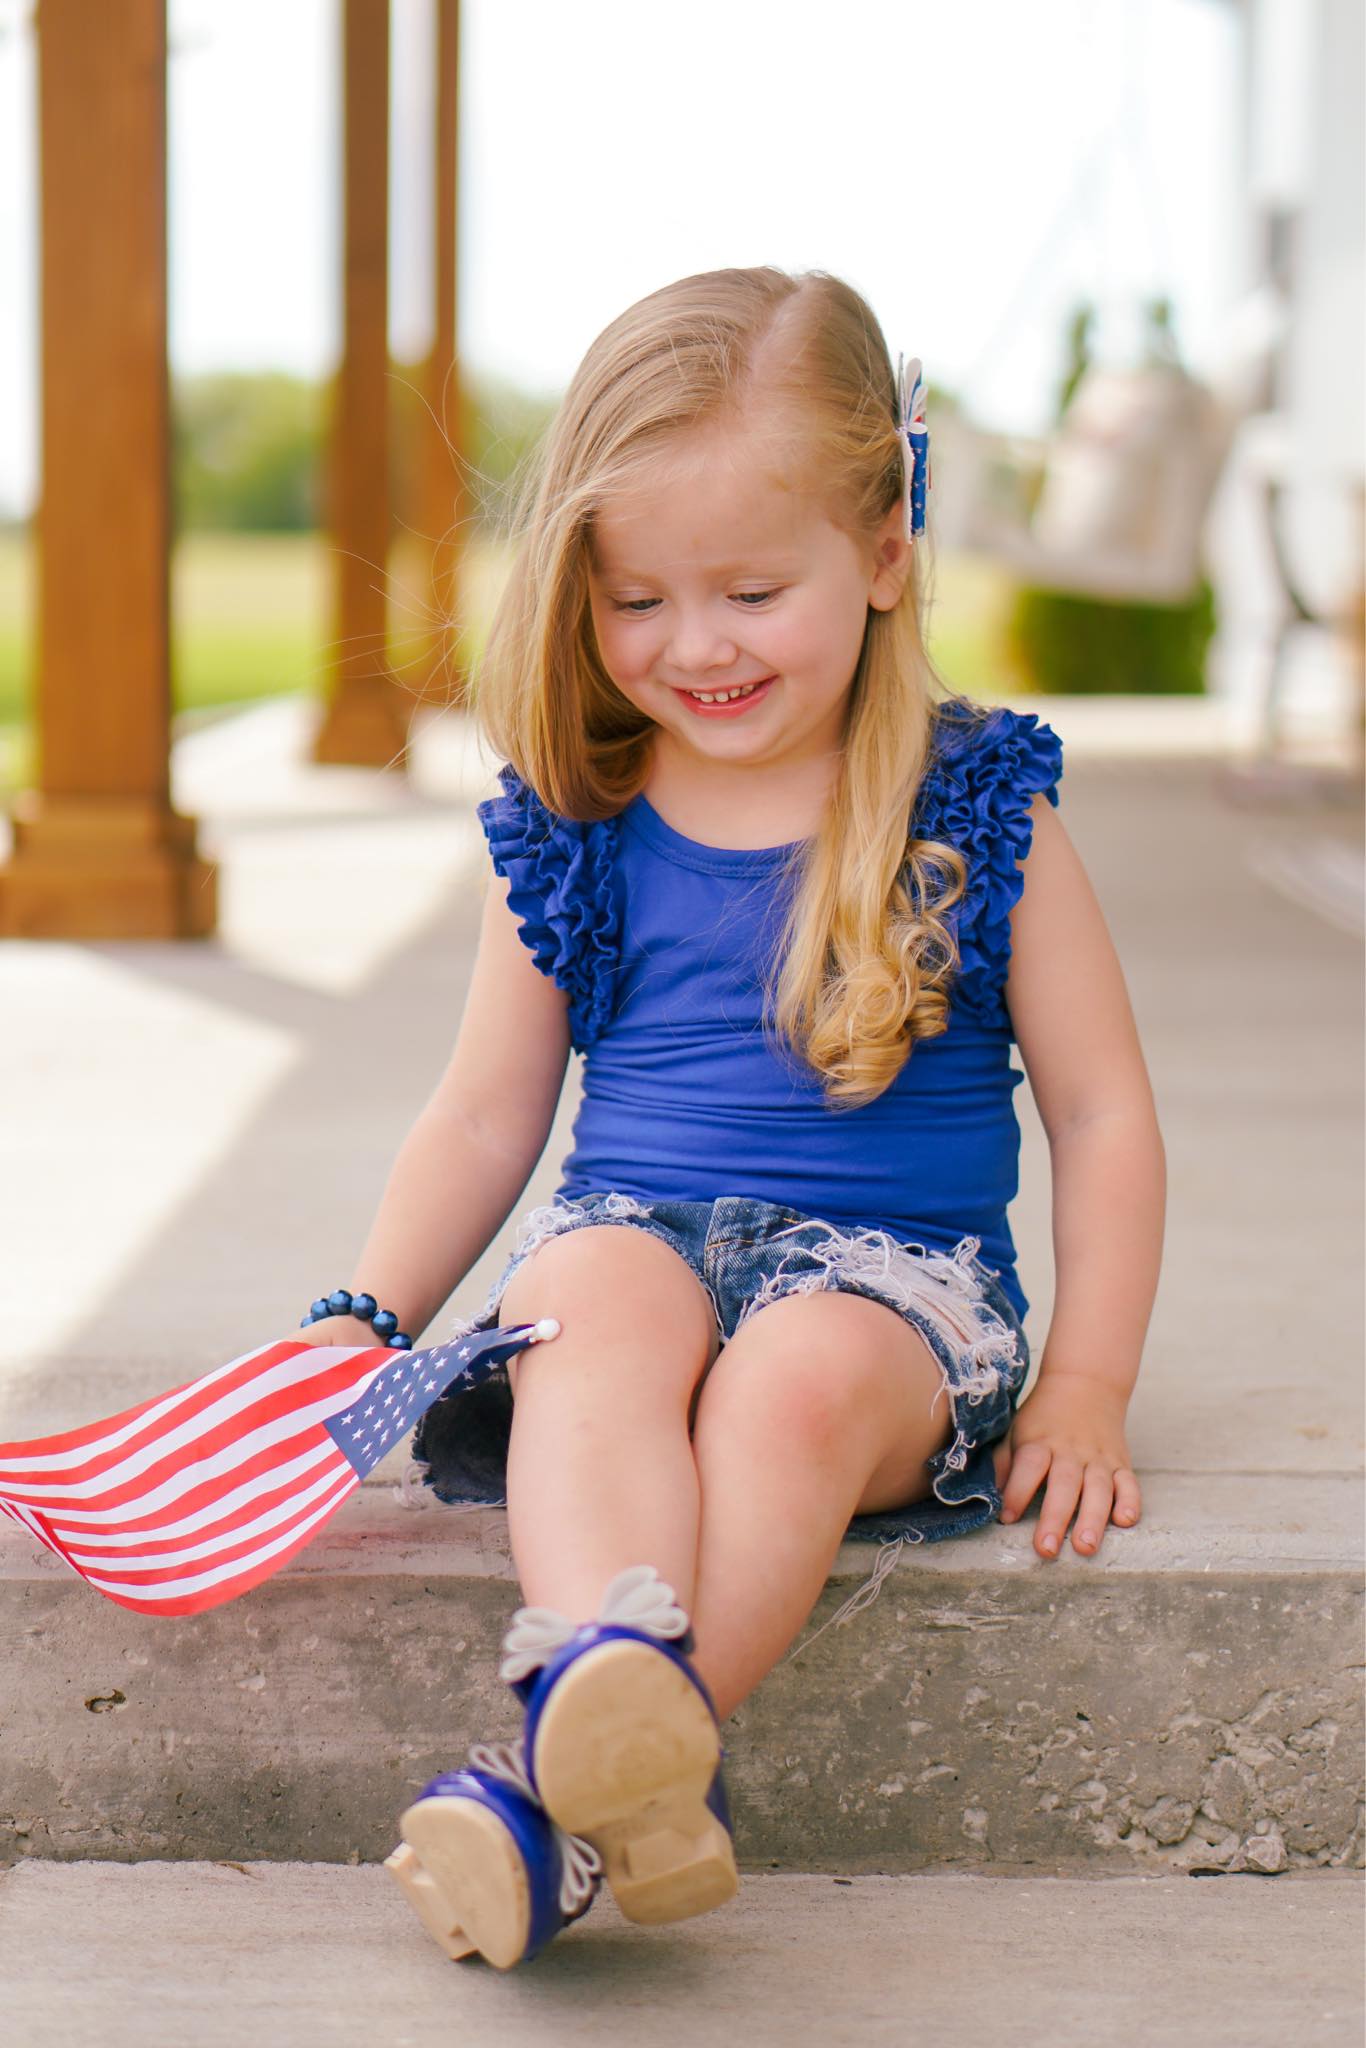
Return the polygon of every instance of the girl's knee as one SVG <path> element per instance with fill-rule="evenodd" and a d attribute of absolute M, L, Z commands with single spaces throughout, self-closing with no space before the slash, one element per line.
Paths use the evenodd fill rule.
<path fill-rule="evenodd" d="M 715 1319 L 704 1289 L 680 1255 L 655 1235 L 628 1225 L 586 1225 L 545 1240 L 515 1269 L 498 1306 L 501 1327 L 554 1315 L 563 1326 L 555 1345 L 554 1376 L 572 1371 L 580 1390 L 591 1377 L 626 1383 L 634 1392 L 660 1392 L 687 1402 L 714 1353 Z M 539 1378 L 552 1377 L 533 1348 L 509 1364 L 509 1377 L 515 1395 L 520 1372 L 532 1364 Z"/>
<path fill-rule="evenodd" d="M 911 1435 L 930 1446 L 949 1426 L 948 1404 L 941 1399 L 943 1375 L 920 1335 L 889 1307 L 847 1293 L 832 1291 L 782 1297 L 748 1320 L 733 1338 L 706 1381 L 699 1406 L 698 1428 L 733 1426 L 741 1410 L 750 1411 L 756 1427 L 816 1455 L 849 1455 L 856 1463 Z"/>

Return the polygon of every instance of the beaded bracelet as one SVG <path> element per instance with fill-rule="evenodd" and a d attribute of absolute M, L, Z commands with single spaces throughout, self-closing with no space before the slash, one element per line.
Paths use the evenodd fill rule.
<path fill-rule="evenodd" d="M 333 1316 L 352 1314 L 371 1325 L 375 1334 L 387 1348 L 405 1350 L 412 1348 L 412 1337 L 398 1330 L 398 1318 L 392 1311 L 379 1309 L 375 1298 L 367 1293 L 352 1294 L 343 1288 L 315 1300 L 301 1321 L 300 1328 Z"/>

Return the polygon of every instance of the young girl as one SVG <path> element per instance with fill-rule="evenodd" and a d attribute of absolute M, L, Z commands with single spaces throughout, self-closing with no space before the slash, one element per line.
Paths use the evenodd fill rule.
<path fill-rule="evenodd" d="M 981 709 L 941 688 L 924 649 L 925 567 L 903 519 L 906 448 L 887 345 L 863 298 L 835 277 L 758 268 L 691 276 L 630 307 L 590 347 L 549 433 L 478 683 L 477 715 L 502 759 L 501 794 L 478 807 L 493 857 L 477 960 L 452 1061 L 400 1153 L 353 1280 L 420 1331 L 495 1236 L 543 1153 L 572 1047 L 586 1056 L 574 1144 L 554 1200 L 523 1217 L 513 1254 L 481 1311 L 452 1334 L 555 1317 L 562 1329 L 493 1379 L 429 1410 L 414 1449 L 439 1500 L 504 1504 L 523 1597 L 499 1668 L 528 1709 L 520 1743 L 483 1746 L 409 1808 L 391 1865 L 447 1952 L 510 1967 L 586 1910 L 605 1876 L 628 1918 L 657 1923 L 708 1910 L 737 1888 L 718 1729 L 800 1632 L 845 1537 L 924 1541 L 1019 1517 L 1042 1486 L 1035 1551 L 1095 1553 L 1108 1523 L 1134 1524 L 1141 1508 L 1124 1426 L 1156 1284 L 1164 1198 L 1163 1146 L 1121 971 L 1083 867 L 1055 813 L 1062 748 L 1036 717 Z M 1050 1137 L 1057 1278 L 1052 1323 L 1033 1392 L 1007 1208 L 1017 1188 L 1014 1041 Z M 311 1326 L 313 1341 L 357 1341 L 345 1317 Z"/>

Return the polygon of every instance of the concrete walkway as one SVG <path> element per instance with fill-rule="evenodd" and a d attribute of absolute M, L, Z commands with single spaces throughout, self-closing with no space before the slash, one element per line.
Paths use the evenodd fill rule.
<path fill-rule="evenodd" d="M 448 2041 L 544 2048 L 570 2043 L 727 2048 L 739 2037 L 755 2048 L 904 2048 L 921 2039 L 977 2048 L 1048 2043 L 1053 2048 L 1355 2048 L 1361 2039 L 1359 1889 L 1351 1879 L 1224 1879 L 1010 1880 L 966 1877 L 750 1878 L 727 1909 L 670 1927 L 641 1929 L 622 1920 L 609 1895 L 530 1964 L 510 1972 L 446 1960 L 418 1927 L 385 1872 L 289 1864 L 26 1865 L 0 1879 L 0 1997 L 8 2038 L 29 2048 L 228 2048 L 255 2037 L 275 2048 L 421 2048 Z"/>

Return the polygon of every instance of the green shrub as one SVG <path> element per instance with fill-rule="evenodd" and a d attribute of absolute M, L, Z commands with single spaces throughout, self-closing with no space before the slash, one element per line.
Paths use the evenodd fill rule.
<path fill-rule="evenodd" d="M 320 458 L 324 397 L 318 385 L 283 373 L 222 373 L 177 380 L 172 390 L 173 474 L 177 530 L 304 532 L 318 527 L 320 517 Z"/>
<path fill-rule="evenodd" d="M 1047 694 L 1199 694 L 1204 692 L 1207 650 L 1217 622 L 1214 595 L 1209 579 L 1202 579 L 1192 599 L 1177 605 L 1108 601 L 1030 587 L 1018 588 L 1007 614 L 1006 630 L 1011 656 L 1038 691 Z"/>

